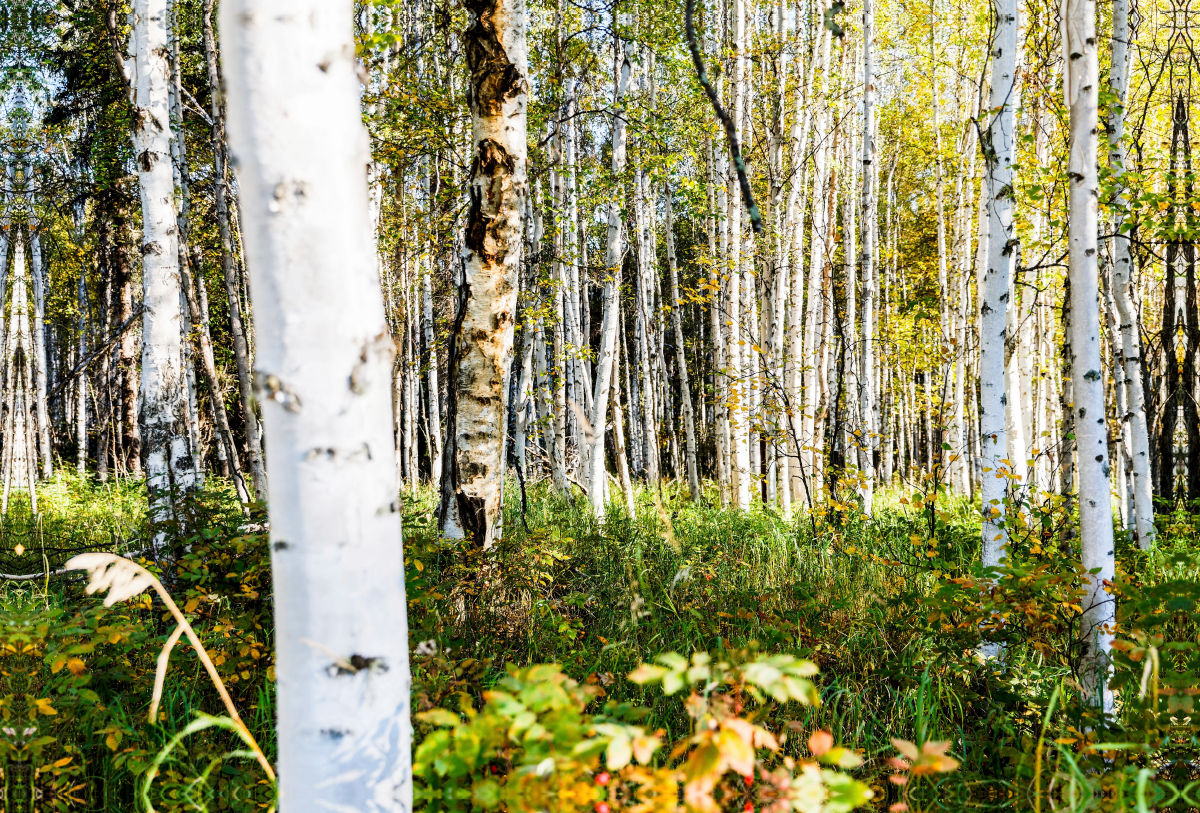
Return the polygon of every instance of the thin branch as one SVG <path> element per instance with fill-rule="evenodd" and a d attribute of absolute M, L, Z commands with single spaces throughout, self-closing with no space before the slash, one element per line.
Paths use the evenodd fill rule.
<path fill-rule="evenodd" d="M 731 156 L 737 172 L 743 201 L 746 206 L 755 233 L 761 233 L 763 229 L 761 216 L 753 195 L 738 141 L 735 123 L 721 105 L 716 91 L 708 79 L 697 41 L 693 21 L 695 5 L 695 0 L 687 0 L 685 11 L 685 29 L 689 47 L 698 80 L 705 91 L 715 112 L 724 126 Z"/>

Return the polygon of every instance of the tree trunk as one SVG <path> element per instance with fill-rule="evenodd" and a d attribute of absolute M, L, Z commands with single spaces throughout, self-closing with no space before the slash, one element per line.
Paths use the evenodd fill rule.
<path fill-rule="evenodd" d="M 722 287 L 717 240 L 717 218 L 711 215 L 707 220 L 709 249 L 708 254 L 708 310 L 712 347 L 712 399 L 714 418 L 715 479 L 717 480 L 719 501 L 722 506 L 728 505 L 730 497 L 730 485 L 728 475 L 728 454 L 727 391 L 725 334 L 722 324 Z M 707 187 L 710 211 L 723 212 L 724 183 L 720 183 L 712 139 L 706 139 Z"/>
<path fill-rule="evenodd" d="M 178 242 L 171 149 L 172 133 L 169 114 L 170 73 L 167 57 L 167 0 L 134 0 L 134 40 L 136 60 L 135 128 L 133 138 L 142 204 L 143 326 L 140 430 L 142 459 L 151 503 L 161 508 L 173 502 L 173 492 L 191 490 L 196 484 L 196 451 L 190 442 L 188 388 L 180 327 L 182 320 Z"/>
<path fill-rule="evenodd" d="M 214 163 L 214 185 L 215 211 L 220 242 L 223 276 L 226 291 L 239 389 L 239 398 L 244 423 L 247 454 L 256 499 L 266 500 L 267 482 L 262 453 L 261 436 L 254 396 L 247 330 L 243 317 L 236 260 L 234 255 L 230 220 L 224 112 L 220 91 L 221 83 L 218 62 L 218 48 L 212 22 L 214 0 L 205 0 L 203 12 L 204 41 L 208 79 L 212 98 L 211 110 Z"/>
<path fill-rule="evenodd" d="M 631 479 L 625 442 L 624 423 L 620 400 L 620 379 L 619 375 L 614 375 L 611 393 L 613 412 L 614 455 L 616 460 L 620 485 L 624 500 L 627 516 L 632 520 L 636 520 L 636 503 Z M 626 380 L 628 380 L 629 357 L 626 351 L 624 357 L 626 372 Z M 620 364 L 620 358 L 614 358 L 614 364 Z"/>
<path fill-rule="evenodd" d="M 75 378 L 75 424 L 77 447 L 77 473 L 82 476 L 86 473 L 88 445 L 87 394 L 88 377 L 85 371 Z M 80 271 L 77 301 L 78 358 L 81 360 L 87 357 L 88 316 L 89 312 L 87 286 L 87 273 L 85 265 Z"/>
<path fill-rule="evenodd" d="M 805 302 L 802 361 L 804 398 L 800 437 L 802 475 L 806 481 L 805 500 L 810 510 L 820 497 L 823 462 L 823 448 L 818 436 L 819 412 L 821 407 L 820 376 L 820 340 L 824 311 L 823 281 L 828 261 L 830 220 L 828 159 L 830 146 L 829 112 L 824 100 L 828 71 L 822 70 L 819 88 L 813 98 L 823 100 L 817 110 L 814 131 L 813 173 L 810 256 Z M 823 28 L 818 31 L 821 52 L 820 63 L 823 68 L 829 67 L 830 33 Z"/>
<path fill-rule="evenodd" d="M 257 383 L 263 401 L 270 474 L 269 495 L 277 645 L 280 804 L 290 811 L 403 811 L 412 810 L 410 693 L 402 542 L 391 421 L 391 367 L 395 349 L 384 314 L 365 171 L 370 155 L 360 110 L 351 0 L 224 0 L 220 10 L 227 82 L 230 144 L 237 162 L 246 229 L 244 234 L 258 324 Z"/>
<path fill-rule="evenodd" d="M 467 0 L 472 22 L 463 36 L 467 63 L 471 75 L 469 97 L 476 153 L 471 167 L 470 198 L 456 318 L 450 334 L 448 393 L 439 522 L 440 531 L 453 538 L 469 538 L 480 547 L 492 546 L 501 509 L 507 403 L 507 377 L 511 361 L 525 202 L 527 197 L 525 104 L 528 95 L 525 9 L 522 0 Z"/>
<path fill-rule="evenodd" d="M 602 320 L 593 391 L 590 425 L 584 428 L 587 442 L 589 472 L 587 482 L 588 496 L 596 521 L 604 520 L 607 470 L 604 448 L 604 438 L 608 421 L 608 410 L 614 388 L 616 351 L 620 304 L 619 299 L 621 269 L 624 253 L 623 221 L 620 202 L 614 198 L 608 202 L 605 266 L 605 281 L 603 291 Z M 619 40 L 614 38 L 615 65 L 614 98 L 611 137 L 611 166 L 614 177 L 620 178 L 624 175 L 626 156 L 626 125 L 622 104 L 630 76 L 631 66 Z M 615 409 L 619 421 L 619 402 Z M 619 457 L 624 458 L 624 450 L 620 449 Z"/>
<path fill-rule="evenodd" d="M 426 351 L 428 353 L 426 379 L 427 408 L 429 417 L 429 434 L 431 469 L 431 482 L 441 484 L 443 465 L 443 432 L 441 424 L 440 387 L 438 369 L 439 359 L 433 302 L 432 281 L 432 262 L 423 262 L 419 263 L 422 268 L 421 279 L 422 302 L 421 321 Z"/>
<path fill-rule="evenodd" d="M 102 362 L 101 376 L 96 380 L 104 383 L 103 389 L 109 401 L 105 419 L 101 424 L 103 437 L 98 439 L 97 472 L 103 483 L 107 475 L 111 452 L 116 471 L 136 477 L 141 475 L 140 436 L 138 422 L 138 382 L 137 363 L 138 334 L 130 329 L 119 338 L 114 354 L 115 370 L 109 370 L 110 358 L 106 353 Z M 130 263 L 130 230 L 125 212 L 126 198 L 122 190 L 113 188 L 101 192 L 97 204 L 97 232 L 99 260 L 106 276 L 101 317 L 102 335 L 107 336 L 112 326 L 125 324 L 134 315 L 132 270 Z"/>
<path fill-rule="evenodd" d="M 47 355 L 47 334 L 45 326 L 45 297 L 47 288 L 43 270 L 40 236 L 37 231 L 31 229 L 30 242 L 32 281 L 34 292 L 34 319 L 32 336 L 35 374 L 35 383 L 37 446 L 42 478 L 49 479 L 53 476 L 53 468 L 50 439 L 50 424 L 47 401 L 47 378 L 48 374 Z"/>
<path fill-rule="evenodd" d="M 223 449 L 240 500 L 244 503 L 249 503 L 251 496 L 243 478 L 237 450 L 229 423 L 207 320 L 202 310 L 193 277 L 187 264 L 181 262 L 180 269 L 185 299 L 192 324 L 200 326 L 197 331 L 203 368 L 210 387 L 210 397 L 218 442 Z"/>
<path fill-rule="evenodd" d="M 1016 0 L 998 0 L 997 21 L 992 53 L 990 116 L 985 145 L 989 223 L 987 267 L 980 296 L 980 385 L 979 414 L 983 472 L 982 487 L 982 562 L 985 567 L 997 567 L 1007 545 L 1007 532 L 1004 526 L 1006 484 L 1004 459 L 1007 453 L 1006 425 L 1005 352 L 1010 281 L 1016 257 L 1016 246 L 1012 215 L 1014 143 L 1014 122 L 1018 11 Z M 986 653 L 997 654 L 995 647 L 985 646 Z"/>
<path fill-rule="evenodd" d="M 1130 29 L 1128 0 L 1114 0 L 1110 86 L 1118 101 L 1109 105 L 1109 166 L 1118 192 L 1113 225 L 1113 293 L 1120 320 L 1122 351 L 1121 363 L 1127 393 L 1127 413 L 1123 416 L 1130 447 L 1137 540 L 1143 550 L 1150 549 L 1156 536 L 1154 521 L 1153 486 L 1150 471 L 1150 444 L 1142 372 L 1142 353 L 1138 314 L 1132 295 L 1132 243 L 1125 229 L 1125 209 L 1129 206 L 1128 196 L 1122 184 L 1126 158 L 1123 140 L 1125 124 L 1125 107 L 1128 97 L 1128 74 Z"/>
<path fill-rule="evenodd" d="M 726 180 L 726 227 L 728 235 L 728 278 L 725 320 L 729 417 L 731 486 L 734 502 L 742 511 L 749 510 L 750 500 L 748 385 L 743 379 L 743 350 L 747 345 L 745 333 L 749 326 L 743 324 L 741 251 L 742 231 L 742 203 L 736 166 L 730 160 Z M 733 31 L 732 48 L 733 71 L 730 82 L 733 98 L 731 114 L 739 139 L 744 116 L 746 90 L 745 41 L 745 22 L 746 12 L 744 0 L 732 0 Z"/>
<path fill-rule="evenodd" d="M 699 503 L 701 495 L 696 453 L 695 419 L 694 415 L 682 324 L 683 304 L 680 299 L 675 244 L 672 193 L 669 187 L 664 187 L 665 207 L 665 227 L 666 251 L 673 306 L 671 312 L 676 347 L 675 352 L 680 382 L 680 395 L 686 442 L 685 456 L 690 496 L 693 502 Z"/>
<path fill-rule="evenodd" d="M 878 427 L 876 422 L 875 337 L 875 251 L 878 229 L 874 189 L 876 173 L 875 160 L 874 81 L 874 10 L 872 0 L 863 0 L 863 74 L 864 80 L 863 103 L 861 215 L 862 241 L 861 261 L 862 297 L 861 337 L 862 381 L 860 388 L 860 411 L 863 422 L 862 443 L 865 453 L 860 463 L 864 478 L 861 493 L 864 512 L 871 515 L 875 472 L 875 457 L 878 446 Z"/>
<path fill-rule="evenodd" d="M 1078 456 L 1079 504 L 1082 565 L 1090 574 L 1081 628 L 1084 645 L 1081 676 L 1089 701 L 1109 712 L 1112 699 L 1107 687 L 1116 603 L 1105 587 L 1115 578 L 1115 568 L 1104 389 L 1105 375 L 1101 356 L 1097 245 L 1099 185 L 1098 170 L 1098 94 L 1099 72 L 1095 24 L 1096 0 L 1068 0 L 1063 22 L 1065 59 L 1064 84 L 1070 109 L 1069 172 L 1069 269 L 1072 311 L 1072 371 Z"/>

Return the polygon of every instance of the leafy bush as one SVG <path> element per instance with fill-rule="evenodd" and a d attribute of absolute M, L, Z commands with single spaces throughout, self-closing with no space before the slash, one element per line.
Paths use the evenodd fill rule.
<path fill-rule="evenodd" d="M 502 808 L 509 811 L 586 810 L 670 811 L 681 807 L 700 812 L 761 809 L 770 813 L 845 813 L 865 804 L 875 794 L 867 785 L 841 770 L 859 767 L 863 758 L 849 749 L 833 746 L 829 732 L 815 732 L 809 740 L 809 755 L 799 761 L 780 752 L 788 734 L 775 734 L 755 721 L 764 703 L 820 702 L 815 686 L 807 679 L 817 672 L 812 663 L 781 654 L 715 662 L 703 651 L 688 660 L 672 652 L 659 656 L 657 664 L 643 664 L 629 678 L 638 684 L 660 685 L 665 696 L 691 689 L 683 705 L 693 723 L 689 736 L 665 743 L 662 730 L 650 732 L 641 724 L 650 710 L 610 701 L 592 713 L 599 689 L 573 680 L 552 664 L 509 669 L 494 689 L 484 692 L 484 704 L 479 710 L 462 694 L 458 715 L 443 707 L 419 713 L 417 719 L 431 728 L 415 752 L 414 774 L 418 779 L 418 806 L 430 811 Z"/>

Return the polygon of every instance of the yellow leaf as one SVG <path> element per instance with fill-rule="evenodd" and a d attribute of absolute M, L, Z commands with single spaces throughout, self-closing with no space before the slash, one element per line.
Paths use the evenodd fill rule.
<path fill-rule="evenodd" d="M 419 560 L 414 560 L 413 563 L 418 572 L 423 572 L 424 568 L 423 563 Z"/>
<path fill-rule="evenodd" d="M 750 743 L 746 742 L 736 731 L 726 729 L 719 732 L 716 739 L 716 743 L 722 755 L 734 771 L 743 776 L 752 775 L 754 767 L 754 751 Z"/>
<path fill-rule="evenodd" d="M 904 756 L 910 760 L 916 762 L 920 757 L 920 752 L 914 743 L 897 738 L 892 738 L 891 741 L 894 747 Z"/>
<path fill-rule="evenodd" d="M 68 669 L 74 676 L 78 676 L 84 672 L 86 668 L 85 662 L 82 659 L 75 657 L 68 660 L 66 665 Z"/>
<path fill-rule="evenodd" d="M 38 712 L 44 715 L 56 715 L 57 711 L 52 707 L 50 698 L 44 698 L 35 700 L 35 704 Z"/>
<path fill-rule="evenodd" d="M 660 744 L 659 738 L 652 736 L 641 736 L 633 738 L 632 747 L 633 754 L 637 761 L 644 765 L 648 764 L 654 752 L 659 748 Z"/>

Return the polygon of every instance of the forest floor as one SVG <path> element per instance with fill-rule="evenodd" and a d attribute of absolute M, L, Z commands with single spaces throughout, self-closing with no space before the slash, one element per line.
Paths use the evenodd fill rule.
<path fill-rule="evenodd" d="M 754 720 L 777 732 L 825 730 L 867 759 L 857 774 L 875 789 L 880 810 L 896 803 L 898 789 L 886 781 L 893 739 L 948 742 L 960 769 L 904 789 L 909 809 L 1040 808 L 1035 789 L 1051 793 L 1046 808 L 1083 810 L 1100 798 L 1104 809 L 1138 809 L 1137 777 L 1143 806 L 1194 780 L 1197 726 L 1190 714 L 1197 667 L 1197 525 L 1187 512 L 1164 517 L 1162 538 L 1150 554 L 1119 539 L 1120 638 L 1113 677 L 1117 715 L 1101 723 L 1078 701 L 1076 628 L 1081 588 L 1067 505 L 1055 501 L 1018 515 L 1008 565 L 999 574 L 979 571 L 977 508 L 932 490 L 893 489 L 878 496 L 873 518 L 835 500 L 813 515 L 788 520 L 766 510 L 745 513 L 692 504 L 678 485 L 663 485 L 659 504 L 641 490 L 636 519 L 615 508 L 601 529 L 585 510 L 540 483 L 529 486 L 524 511 L 516 483 L 508 490 L 503 542 L 487 553 L 437 540 L 431 490 L 406 495 L 404 521 L 415 712 L 456 707 L 462 694 L 479 699 L 513 665 L 551 663 L 595 692 L 598 702 L 639 705 L 644 725 L 677 742 L 690 732 L 684 702 L 628 680 L 631 670 L 668 652 L 746 658 L 748 653 L 784 652 L 815 662 L 821 705 L 762 705 Z M 140 778 L 161 759 L 152 796 L 156 810 L 266 809 L 273 792 L 252 761 L 230 756 L 238 742 L 221 728 L 198 732 L 164 751 L 200 712 L 219 714 L 223 708 L 191 649 L 175 649 L 157 722 L 146 722 L 159 651 L 175 624 L 149 593 L 107 609 L 72 575 L 0 583 L 0 712 L 7 722 L 0 738 L 0 765 L 33 765 L 29 781 L 45 801 L 43 810 L 140 810 Z M 145 557 L 152 533 L 166 533 L 171 553 L 157 562 L 147 561 L 191 619 L 247 724 L 273 760 L 273 670 L 269 556 L 262 515 L 244 516 L 227 485 L 215 481 L 163 525 L 147 526 L 140 482 L 97 484 L 64 475 L 39 490 L 38 516 L 18 494 L 0 528 L 0 570 L 11 575 L 51 572 L 80 550 L 107 550 Z M 977 654 L 983 637 L 1005 644 L 1002 660 L 985 660 Z M 431 730 L 419 723 L 418 742 Z"/>

